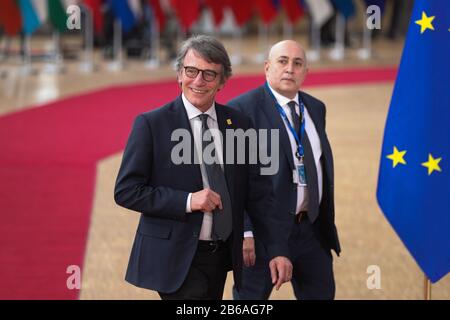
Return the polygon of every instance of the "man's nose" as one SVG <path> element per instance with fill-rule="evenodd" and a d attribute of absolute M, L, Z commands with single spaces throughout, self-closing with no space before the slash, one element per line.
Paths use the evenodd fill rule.
<path fill-rule="evenodd" d="M 295 72 L 294 71 L 294 63 L 288 63 L 286 67 L 286 72 L 291 73 Z"/>
<path fill-rule="evenodd" d="M 205 79 L 204 81 L 202 71 L 199 71 L 197 75 L 194 80 L 194 83 L 197 84 L 203 84 L 205 83 Z"/>

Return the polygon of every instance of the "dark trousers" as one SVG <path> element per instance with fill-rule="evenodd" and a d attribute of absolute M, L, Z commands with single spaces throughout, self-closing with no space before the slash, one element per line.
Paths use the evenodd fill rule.
<path fill-rule="evenodd" d="M 325 249 L 316 237 L 313 227 L 307 217 L 298 223 L 293 223 L 289 241 L 291 256 L 293 267 L 292 284 L 296 298 L 304 300 L 330 300 L 334 299 L 335 293 L 335 281 L 334 281 L 332 256 L 330 251 Z M 271 283 L 270 271 L 268 265 L 268 260 L 264 256 L 264 252 L 259 245 L 256 252 L 257 258 L 254 267 L 244 267 L 243 272 L 242 285 L 239 291 L 233 288 L 233 297 L 237 300 L 267 300 L 272 292 L 273 286 Z"/>
<path fill-rule="evenodd" d="M 210 242 L 206 241 L 199 241 L 199 244 L 186 278 L 181 287 L 176 291 L 172 293 L 166 293 L 158 292 L 162 300 L 222 300 L 224 288 L 228 270 L 230 270 L 231 260 L 230 246 L 229 242 L 223 243 L 217 247 Z"/>

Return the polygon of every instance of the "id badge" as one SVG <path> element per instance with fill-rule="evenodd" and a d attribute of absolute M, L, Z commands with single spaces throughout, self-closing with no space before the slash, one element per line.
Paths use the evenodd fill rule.
<path fill-rule="evenodd" d="M 305 167 L 303 163 L 297 165 L 298 185 L 301 186 L 305 187 L 307 186 L 307 182 L 306 173 Z"/>

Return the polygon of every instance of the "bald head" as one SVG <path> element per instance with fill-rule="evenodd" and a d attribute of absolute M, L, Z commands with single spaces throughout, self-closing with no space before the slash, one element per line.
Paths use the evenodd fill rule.
<path fill-rule="evenodd" d="M 305 51 L 299 43 L 293 40 L 284 40 L 273 45 L 269 52 L 269 56 L 265 63 L 265 70 L 266 78 L 272 88 L 280 94 L 293 100 L 305 79 L 308 70 L 306 64 L 306 58 Z"/>
<path fill-rule="evenodd" d="M 306 58 L 305 51 L 301 44 L 296 41 L 292 40 L 283 40 L 273 45 L 269 51 L 268 60 L 270 60 L 277 56 L 281 53 L 285 52 L 289 50 L 295 50 L 299 52 L 300 55 L 304 61 L 306 66 Z"/>

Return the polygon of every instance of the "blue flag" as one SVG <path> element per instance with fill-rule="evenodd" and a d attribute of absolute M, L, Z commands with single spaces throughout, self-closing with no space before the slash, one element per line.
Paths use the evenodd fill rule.
<path fill-rule="evenodd" d="M 35 31 L 38 29 L 41 24 L 39 20 L 38 16 L 30 0 L 21 0 L 19 1 L 20 11 L 22 16 L 23 26 L 23 31 L 26 35 L 30 35 Z"/>
<path fill-rule="evenodd" d="M 124 33 L 127 33 L 132 30 L 136 23 L 137 22 L 135 17 L 129 5 L 127 0 L 110 0 L 111 8 L 114 16 L 120 20 L 122 27 Z"/>
<path fill-rule="evenodd" d="M 381 157 L 377 194 L 379 204 L 386 217 L 418 264 L 432 282 L 438 281 L 450 271 L 450 109 L 450 4 L 448 0 L 416 0 L 387 119 Z"/>
<path fill-rule="evenodd" d="M 340 12 L 346 19 L 350 18 L 355 15 L 355 7 L 353 1 L 354 0 L 331 0 L 331 1 L 339 13 Z"/>
<path fill-rule="evenodd" d="M 375 5 L 379 7 L 380 8 L 380 12 L 382 13 L 384 12 L 385 4 L 385 0 L 365 0 L 366 5 L 367 7 L 373 5 Z"/>

